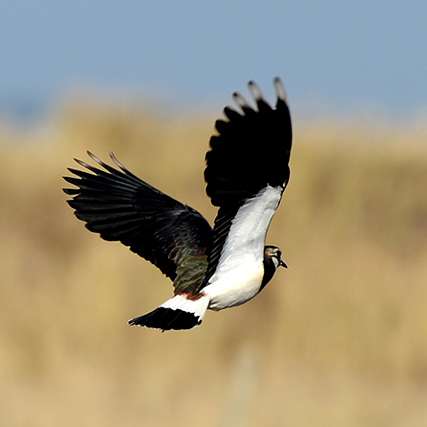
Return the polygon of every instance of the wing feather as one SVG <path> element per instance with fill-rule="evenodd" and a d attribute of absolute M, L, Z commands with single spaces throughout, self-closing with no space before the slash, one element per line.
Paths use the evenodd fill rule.
<path fill-rule="evenodd" d="M 88 151 L 89 156 L 104 169 L 90 165 L 85 162 L 75 159 L 78 164 L 87 170 L 81 170 L 72 168 L 68 170 L 75 176 L 63 178 L 69 183 L 77 187 L 64 189 L 65 193 L 73 197 L 67 202 L 75 211 L 76 217 L 86 223 L 86 227 L 91 231 L 99 234 L 104 240 L 121 242 L 142 257 L 150 261 L 172 280 L 176 279 L 178 273 L 191 277 L 191 273 L 185 271 L 185 265 L 189 263 L 189 259 L 196 257 L 203 258 L 210 244 L 212 236 L 212 229 L 202 215 L 192 208 L 179 202 L 163 193 L 137 177 L 122 165 L 111 152 L 110 156 L 118 169 L 107 164 Z M 186 287 L 180 280 L 180 290 Z"/>
<path fill-rule="evenodd" d="M 218 134 L 211 137 L 210 144 L 211 149 L 206 155 L 205 179 L 207 183 L 206 191 L 214 206 L 218 206 L 219 210 L 214 225 L 212 243 L 208 257 L 208 268 L 202 287 L 206 285 L 216 269 L 233 220 L 246 200 L 256 196 L 264 188 L 268 186 L 285 188 L 290 177 L 289 162 L 292 140 L 292 132 L 291 119 L 284 88 L 280 80 L 277 77 L 274 81 L 277 95 L 277 100 L 275 108 L 271 107 L 263 97 L 261 91 L 253 81 L 249 82 L 249 89 L 255 99 L 257 110 L 253 109 L 239 93 L 235 92 L 233 98 L 244 114 L 241 114 L 230 107 L 224 108 L 224 114 L 228 120 L 219 119 L 216 123 Z"/>

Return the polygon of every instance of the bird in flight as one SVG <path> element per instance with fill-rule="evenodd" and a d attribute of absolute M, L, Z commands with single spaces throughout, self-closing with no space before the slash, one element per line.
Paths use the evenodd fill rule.
<path fill-rule="evenodd" d="M 290 114 L 285 91 L 280 79 L 275 77 L 274 84 L 277 96 L 276 105 L 272 108 L 264 98 L 258 86 L 252 80 L 247 84 L 255 102 L 254 108 L 236 91 L 233 96 L 238 108 L 224 107 L 225 118 L 215 122 L 217 133 L 211 137 L 204 175 L 207 186 L 206 191 L 213 205 L 219 208 L 213 229 L 199 212 L 161 192 L 133 174 L 110 152 L 110 156 L 115 166 L 108 165 L 88 150 L 88 154 L 97 166 L 75 159 L 84 170 L 68 168 L 74 176 L 63 178 L 77 188 L 65 188 L 64 192 L 72 198 L 66 202 L 75 210 L 76 217 L 86 223 L 86 228 L 108 241 L 119 241 L 142 257 L 151 262 L 173 281 L 174 296 L 149 313 L 129 320 L 129 324 L 164 330 L 191 329 L 201 324 L 207 309 L 216 311 L 243 304 L 257 295 L 271 279 L 279 266 L 287 267 L 281 257 L 281 251 L 277 246 L 265 245 L 266 234 L 273 216 L 277 209 L 290 176 L 289 161 L 292 142 L 292 131 Z"/>

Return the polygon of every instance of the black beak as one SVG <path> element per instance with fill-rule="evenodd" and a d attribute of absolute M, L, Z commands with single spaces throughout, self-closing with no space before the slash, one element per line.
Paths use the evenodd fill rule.
<path fill-rule="evenodd" d="M 282 260 L 280 258 L 279 262 L 279 266 L 281 266 L 285 268 L 288 268 L 287 264 Z"/>

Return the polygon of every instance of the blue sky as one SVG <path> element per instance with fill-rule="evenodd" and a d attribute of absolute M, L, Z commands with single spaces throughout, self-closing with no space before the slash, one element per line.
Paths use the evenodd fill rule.
<path fill-rule="evenodd" d="M 423 0 L 359 0 L 355 1 L 331 0 L 322 2 L 311 0 L 219 0 L 215 1 L 191 0 L 123 0 L 119 1 L 97 0 L 2 0 L 0 20 L 0 114 L 12 114 L 13 110 L 36 109 L 78 89 L 127 95 L 148 94 L 171 103 L 174 107 L 206 105 L 221 106 L 234 90 L 245 91 L 246 82 L 253 78 L 269 96 L 273 94 L 271 80 L 276 74 L 282 77 L 294 107 L 302 113 L 313 111 L 351 112 L 366 109 L 376 110 L 387 116 L 409 118 L 427 110 L 427 2 Z"/>

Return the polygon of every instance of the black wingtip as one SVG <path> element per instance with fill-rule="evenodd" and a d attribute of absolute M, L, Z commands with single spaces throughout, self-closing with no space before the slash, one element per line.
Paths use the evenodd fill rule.
<path fill-rule="evenodd" d="M 188 312 L 178 309 L 174 309 L 162 307 L 158 307 L 157 309 L 145 315 L 129 320 L 128 324 L 132 326 L 142 326 L 150 328 L 161 329 L 162 331 L 169 330 L 182 330 L 191 329 L 201 324 L 201 320 L 194 313 Z"/>

